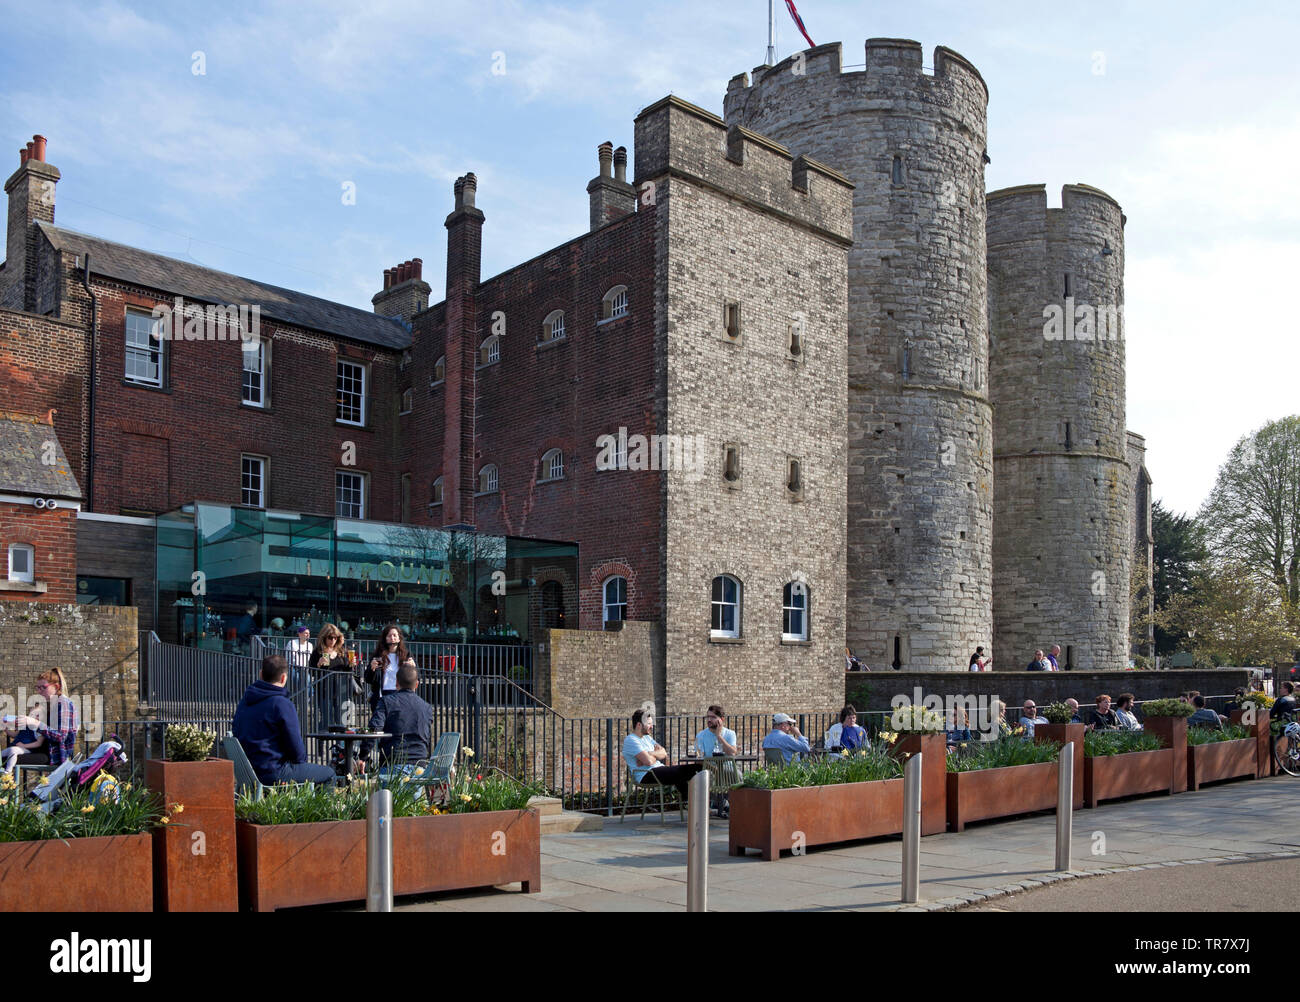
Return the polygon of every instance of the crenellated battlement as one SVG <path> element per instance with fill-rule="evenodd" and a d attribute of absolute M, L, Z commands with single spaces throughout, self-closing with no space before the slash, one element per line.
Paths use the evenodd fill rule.
<path fill-rule="evenodd" d="M 721 118 L 671 95 L 644 109 L 635 119 L 635 187 L 645 198 L 646 184 L 676 178 L 716 190 L 765 210 L 781 214 L 845 244 L 852 242 L 852 182 L 842 174 L 810 158 L 795 155 L 783 145 L 738 125 L 728 128 Z"/>
<path fill-rule="evenodd" d="M 1120 240 L 1126 219 L 1117 200 L 1099 188 L 1083 184 L 1067 184 L 1062 187 L 1059 207 L 1049 207 L 1045 183 L 1011 187 L 990 192 L 986 195 L 988 240 L 991 245 L 1038 235 L 1052 242 L 1066 242 L 1078 238 L 1079 229 L 1098 231 L 1113 230 Z"/>
<path fill-rule="evenodd" d="M 750 74 L 740 73 L 729 81 L 725 102 L 725 118 L 734 121 L 747 102 L 768 98 L 790 86 L 831 85 L 859 97 L 917 98 L 932 103 L 949 104 L 944 98 L 950 94 L 956 104 L 962 100 L 979 102 L 982 107 L 987 105 L 988 89 L 983 77 L 971 62 L 953 50 L 943 46 L 934 48 L 932 72 L 925 69 L 923 48 L 918 41 L 905 39 L 873 38 L 865 41 L 863 65 L 844 67 L 842 43 L 836 42 L 795 53 L 773 66 L 756 66 Z"/>

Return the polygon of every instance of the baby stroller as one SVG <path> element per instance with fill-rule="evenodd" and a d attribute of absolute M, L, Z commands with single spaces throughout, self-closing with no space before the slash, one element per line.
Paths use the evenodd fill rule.
<path fill-rule="evenodd" d="M 115 775 L 118 768 L 127 761 L 122 744 L 116 740 L 103 741 L 85 760 L 70 759 L 51 772 L 41 784 L 29 794 L 41 804 L 40 811 L 48 814 L 58 809 L 63 799 L 58 792 L 68 783 L 70 788 L 88 789 L 91 793 L 91 804 L 95 803 L 104 796 L 115 796 L 118 784 Z"/>

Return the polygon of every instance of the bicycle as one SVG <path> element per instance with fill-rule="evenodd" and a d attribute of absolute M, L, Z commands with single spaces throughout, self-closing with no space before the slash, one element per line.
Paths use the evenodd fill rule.
<path fill-rule="evenodd" d="M 1273 756 L 1278 768 L 1290 776 L 1300 777 L 1300 724 L 1289 714 L 1277 722 L 1282 724 L 1280 731 L 1275 734 L 1272 741 Z"/>

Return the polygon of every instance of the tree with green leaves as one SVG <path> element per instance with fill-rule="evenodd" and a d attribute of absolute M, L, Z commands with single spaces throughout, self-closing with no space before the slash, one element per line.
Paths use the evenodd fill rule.
<path fill-rule="evenodd" d="M 1290 608 L 1280 600 L 1271 584 L 1262 580 L 1243 564 L 1230 561 L 1208 567 L 1197 575 L 1190 588 L 1175 594 L 1156 615 L 1156 625 L 1172 635 L 1186 637 L 1198 664 L 1243 666 L 1254 665 L 1271 665 L 1290 658 L 1300 640 L 1297 636 Z"/>
<path fill-rule="evenodd" d="M 1168 607 L 1174 596 L 1190 595 L 1197 586 L 1198 576 L 1210 556 L 1201 526 L 1194 517 L 1169 511 L 1158 499 L 1152 506 L 1153 564 L 1154 606 L 1157 614 Z M 1157 655 L 1168 655 L 1188 645 L 1186 634 L 1169 630 L 1157 615 L 1154 629 Z"/>

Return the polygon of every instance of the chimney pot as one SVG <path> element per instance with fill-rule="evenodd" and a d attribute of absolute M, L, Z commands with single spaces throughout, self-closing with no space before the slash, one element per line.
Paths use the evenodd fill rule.
<path fill-rule="evenodd" d="M 43 163 L 46 158 L 46 151 L 47 141 L 46 137 L 39 135 L 34 135 L 33 139 L 35 159 Z"/>
<path fill-rule="evenodd" d="M 614 150 L 613 157 L 615 172 L 615 177 L 618 182 L 626 183 L 627 158 L 627 150 L 625 146 L 620 146 Z"/>
<path fill-rule="evenodd" d="M 24 165 L 27 161 L 27 149 L 24 147 L 20 147 L 19 153 L 20 155 L 20 166 Z"/>
<path fill-rule="evenodd" d="M 404 261 L 399 267 L 399 278 L 400 282 L 404 282 L 408 280 L 410 276 L 410 261 Z"/>
<path fill-rule="evenodd" d="M 471 172 L 465 175 L 463 179 L 463 207 L 467 208 L 471 208 L 475 207 L 477 180 L 476 175 Z"/>
<path fill-rule="evenodd" d="M 417 279 L 422 279 L 422 259 L 418 258 L 413 259 L 413 277 Z"/>
<path fill-rule="evenodd" d="M 600 177 L 609 179 L 612 175 L 611 167 L 613 158 L 613 147 L 612 142 L 606 141 L 598 146 L 598 153 L 600 168 Z"/>
<path fill-rule="evenodd" d="M 384 269 L 383 276 L 383 288 L 386 290 L 392 286 L 392 268 Z"/>
<path fill-rule="evenodd" d="M 35 159 L 34 142 L 28 142 L 26 145 L 26 154 L 29 161 Z"/>

